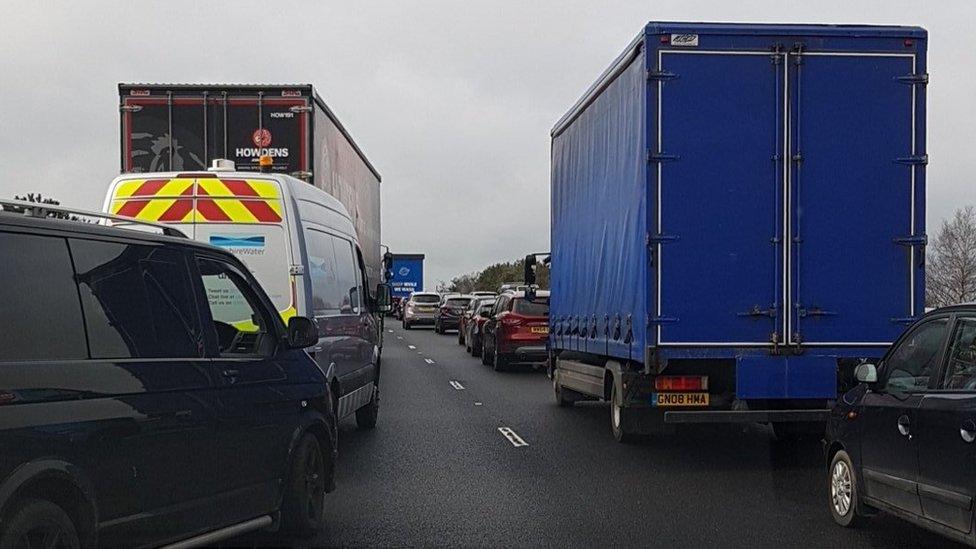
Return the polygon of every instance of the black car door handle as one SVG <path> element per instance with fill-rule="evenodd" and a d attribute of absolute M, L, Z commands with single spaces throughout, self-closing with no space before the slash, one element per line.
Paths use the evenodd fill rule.
<path fill-rule="evenodd" d="M 963 422 L 960 428 L 960 435 L 963 440 L 967 443 L 973 443 L 976 438 L 976 422 L 970 419 Z"/>
<path fill-rule="evenodd" d="M 901 415 L 897 421 L 897 427 L 900 434 L 907 437 L 911 438 L 910 429 L 910 421 L 907 415 Z"/>

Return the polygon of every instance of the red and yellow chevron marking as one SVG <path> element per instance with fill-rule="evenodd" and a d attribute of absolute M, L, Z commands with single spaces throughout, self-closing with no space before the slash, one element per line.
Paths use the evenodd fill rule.
<path fill-rule="evenodd" d="M 111 205 L 112 214 L 149 221 L 177 223 L 204 223 L 209 222 L 232 223 L 278 223 L 282 221 L 280 194 L 277 184 L 271 181 L 257 180 L 202 178 L 197 180 L 186 178 L 150 179 L 128 180 L 119 184 L 116 188 Z"/>

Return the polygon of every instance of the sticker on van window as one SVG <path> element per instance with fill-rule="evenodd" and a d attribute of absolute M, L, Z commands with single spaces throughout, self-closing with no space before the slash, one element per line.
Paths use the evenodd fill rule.
<path fill-rule="evenodd" d="M 235 236 L 211 235 L 208 242 L 212 245 L 223 248 L 264 248 L 265 244 L 265 237 L 260 235 L 251 236 L 233 235 Z"/>

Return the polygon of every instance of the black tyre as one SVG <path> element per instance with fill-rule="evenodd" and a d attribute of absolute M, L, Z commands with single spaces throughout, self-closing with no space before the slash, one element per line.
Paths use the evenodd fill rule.
<path fill-rule="evenodd" d="M 409 322 L 405 321 L 403 323 L 403 327 L 405 330 L 409 330 L 411 329 L 411 325 Z"/>
<path fill-rule="evenodd" d="M 362 430 L 371 429 L 375 428 L 377 421 L 379 402 L 379 392 L 378 385 L 374 385 L 371 399 L 368 404 L 356 411 L 356 417 L 357 427 Z"/>
<path fill-rule="evenodd" d="M 80 547 L 80 541 L 76 527 L 67 513 L 59 506 L 49 501 L 38 499 L 27 499 L 17 503 L 5 521 L 0 537 L 0 549 L 15 549 L 37 547 L 56 549 L 76 549 Z"/>
<path fill-rule="evenodd" d="M 552 377 L 554 392 L 557 403 L 560 407 L 571 407 L 577 399 L 570 397 L 575 396 L 573 391 L 569 391 L 561 386 L 555 376 Z"/>
<path fill-rule="evenodd" d="M 287 534 L 302 538 L 312 536 L 321 529 L 323 520 L 324 502 L 326 483 L 326 458 L 316 437 L 306 433 L 300 440 L 294 452 L 287 489 L 283 499 L 282 511 L 283 529 Z"/>
<path fill-rule="evenodd" d="M 463 330 L 461 330 L 460 325 L 457 331 L 458 333 L 458 345 L 465 345 L 465 336 Z"/>
<path fill-rule="evenodd" d="M 635 435 L 628 431 L 627 418 L 630 410 L 622 406 L 622 395 L 618 394 L 616 383 L 613 383 L 611 392 L 610 413 L 610 422 L 612 435 L 617 442 L 624 443 L 630 443 L 634 441 Z"/>
<path fill-rule="evenodd" d="M 492 359 L 491 364 L 494 371 L 499 372 L 503 371 L 507 369 L 509 365 L 509 361 L 507 357 L 499 353 L 496 350 L 492 352 Z"/>
<path fill-rule="evenodd" d="M 491 359 L 490 353 L 488 349 L 484 347 L 484 342 L 482 342 L 482 346 L 481 359 L 482 364 L 487 366 L 491 365 L 490 359 Z"/>
<path fill-rule="evenodd" d="M 465 342 L 464 343 L 465 347 L 465 351 L 471 356 L 475 356 L 471 342 L 471 338 L 465 338 Z"/>
<path fill-rule="evenodd" d="M 846 527 L 856 526 L 863 518 L 858 514 L 859 498 L 859 492 L 852 462 L 849 455 L 844 450 L 840 450 L 834 456 L 827 472 L 828 494 L 828 504 L 832 517 L 837 524 Z"/>

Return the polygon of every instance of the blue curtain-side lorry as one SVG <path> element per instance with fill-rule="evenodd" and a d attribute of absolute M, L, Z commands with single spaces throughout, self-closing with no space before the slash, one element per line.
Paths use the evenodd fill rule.
<path fill-rule="evenodd" d="M 919 27 L 678 23 L 650 23 L 552 130 L 550 367 L 559 404 L 595 398 L 611 401 L 611 430 L 618 440 L 663 430 L 678 422 L 770 422 L 779 436 L 791 437 L 821 429 L 831 403 L 851 382 L 853 368 L 863 359 L 876 358 L 924 309 L 926 31 Z"/>
<path fill-rule="evenodd" d="M 424 275 L 423 266 L 425 258 L 424 254 L 390 254 L 390 264 L 387 281 L 391 287 L 392 297 L 399 299 L 407 299 L 411 292 L 422 292 L 424 288 Z"/>

